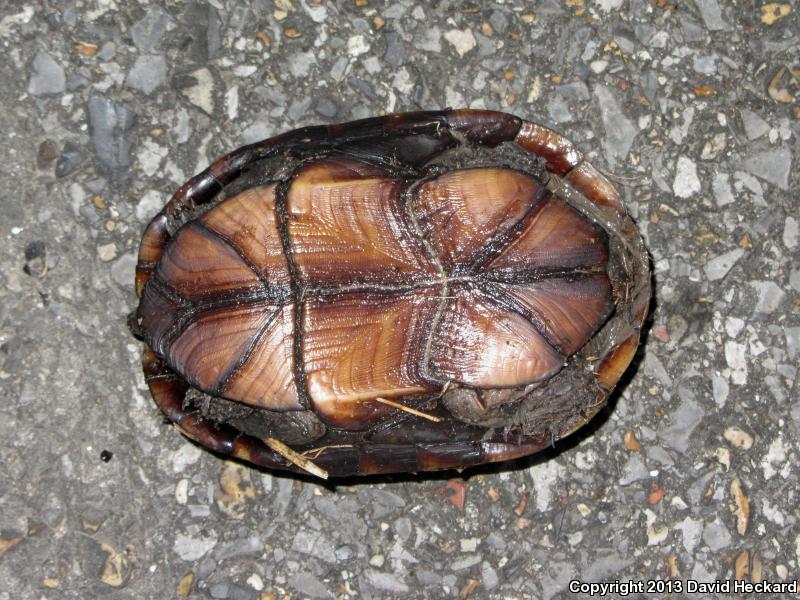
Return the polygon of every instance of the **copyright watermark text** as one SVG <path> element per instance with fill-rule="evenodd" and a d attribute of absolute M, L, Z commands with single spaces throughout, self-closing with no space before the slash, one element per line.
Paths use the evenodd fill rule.
<path fill-rule="evenodd" d="M 614 596 L 626 597 L 632 594 L 676 594 L 681 593 L 696 594 L 747 594 L 751 593 L 762 594 L 798 594 L 798 581 L 784 582 L 761 581 L 757 583 L 741 580 L 718 580 L 711 582 L 702 582 L 690 579 L 685 580 L 675 579 L 668 580 L 636 580 L 600 582 L 585 582 L 578 580 L 571 580 L 568 588 L 571 593 L 586 594 L 593 597 Z"/>

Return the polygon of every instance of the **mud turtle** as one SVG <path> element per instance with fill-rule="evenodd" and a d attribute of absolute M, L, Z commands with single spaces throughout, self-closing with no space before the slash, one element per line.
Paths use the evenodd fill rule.
<path fill-rule="evenodd" d="M 183 434 L 212 450 L 267 467 L 338 476 L 458 468 L 533 454 L 583 425 L 601 408 L 635 353 L 650 297 L 649 259 L 636 227 L 625 211 L 616 190 L 569 141 L 549 129 L 501 112 L 468 110 L 402 113 L 337 125 L 305 127 L 236 150 L 185 183 L 147 227 L 141 243 L 135 286 L 140 302 L 129 323 L 145 344 L 144 373 L 156 404 Z"/>

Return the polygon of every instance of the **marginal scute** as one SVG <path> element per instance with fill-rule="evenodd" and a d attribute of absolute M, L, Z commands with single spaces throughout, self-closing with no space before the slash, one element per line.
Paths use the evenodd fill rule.
<path fill-rule="evenodd" d="M 354 292 L 330 299 L 306 301 L 303 314 L 303 352 L 309 395 L 322 420 L 349 429 L 363 429 L 388 411 L 386 406 L 374 400 L 378 397 L 392 398 L 418 396 L 434 389 L 419 372 L 424 338 L 437 306 L 438 286 L 400 293 L 384 292 Z"/>
<path fill-rule="evenodd" d="M 581 163 L 583 159 L 581 154 L 571 142 L 554 131 L 532 122 L 524 121 L 515 139 L 518 145 L 545 160 L 548 170 L 560 176 L 564 175 Z"/>
<path fill-rule="evenodd" d="M 476 168 L 452 171 L 421 184 L 414 193 L 411 209 L 414 213 L 423 233 L 447 269 L 470 266 L 484 247 L 516 224 L 533 207 L 544 187 L 532 177 L 510 169 L 494 168 Z"/>
<path fill-rule="evenodd" d="M 596 371 L 598 382 L 605 390 L 610 390 L 614 388 L 621 378 L 634 356 L 639 342 L 639 332 L 634 332 L 612 350 L 605 355 L 597 366 Z"/>
<path fill-rule="evenodd" d="M 620 214 L 624 214 L 624 209 L 618 192 L 605 176 L 600 173 L 589 163 L 583 162 L 567 174 L 567 179 L 577 191 L 579 191 L 591 201 L 600 206 L 608 207 Z"/>
<path fill-rule="evenodd" d="M 459 285 L 448 291 L 448 300 L 437 330 L 434 335 L 430 361 L 431 374 L 440 379 L 478 387 L 506 387 L 523 385 L 547 378 L 563 365 L 564 359 L 542 336 L 535 328 L 530 321 L 466 286 Z"/>
<path fill-rule="evenodd" d="M 169 234 L 167 228 L 167 218 L 162 214 L 158 214 L 150 223 L 144 232 L 139 250 L 135 279 L 135 290 L 138 298 L 141 298 L 146 284 L 149 280 L 158 261 L 161 257 L 165 246 L 169 238 Z"/>
<path fill-rule="evenodd" d="M 293 256 L 301 281 L 319 284 L 338 284 L 356 281 L 407 282 L 410 277 L 431 276 L 435 270 L 421 243 L 412 232 L 410 224 L 406 220 L 401 197 L 402 181 L 391 176 L 381 168 L 357 161 L 340 159 L 322 159 L 302 168 L 293 179 L 287 197 L 287 226 Z"/>

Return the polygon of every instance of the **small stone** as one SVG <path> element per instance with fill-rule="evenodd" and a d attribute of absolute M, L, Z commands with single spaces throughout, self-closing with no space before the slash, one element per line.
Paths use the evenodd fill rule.
<path fill-rule="evenodd" d="M 81 150 L 79 146 L 71 141 L 67 141 L 56 161 L 55 172 L 56 177 L 61 178 L 68 176 L 76 170 L 81 165 Z"/>
<path fill-rule="evenodd" d="M 260 591 L 264 589 L 264 583 L 262 578 L 258 573 L 253 573 L 247 578 L 246 582 L 255 590 Z"/>
<path fill-rule="evenodd" d="M 199 447 L 193 444 L 184 443 L 180 448 L 172 453 L 171 459 L 173 472 L 177 474 L 182 472 L 187 467 L 195 463 L 200 457 L 202 453 Z"/>
<path fill-rule="evenodd" d="M 777 473 L 779 469 L 783 469 L 788 466 L 786 462 L 787 454 L 787 449 L 781 437 L 777 437 L 769 446 L 767 453 L 761 461 L 761 465 L 765 479 L 770 479 Z"/>
<path fill-rule="evenodd" d="M 316 62 L 316 59 L 313 53 L 309 51 L 310 52 L 300 52 L 293 54 L 289 62 L 289 68 L 290 72 L 294 78 L 299 79 L 307 77 Z"/>
<path fill-rule="evenodd" d="M 724 430 L 723 436 L 730 444 L 739 449 L 748 450 L 753 446 L 753 438 L 750 434 L 735 426 L 730 426 Z"/>
<path fill-rule="evenodd" d="M 607 13 L 613 10 L 617 10 L 622 6 L 623 0 L 596 0 L 595 5 L 602 11 Z"/>
<path fill-rule="evenodd" d="M 789 15 L 792 9 L 790 4 L 786 3 L 771 2 L 761 6 L 761 22 L 767 25 L 772 25 L 779 20 Z"/>
<path fill-rule="evenodd" d="M 789 215 L 784 222 L 783 241 L 786 247 L 791 250 L 797 247 L 800 236 L 800 228 L 797 219 Z"/>
<path fill-rule="evenodd" d="M 56 94 L 64 92 L 66 88 L 66 79 L 64 69 L 47 53 L 43 50 L 39 50 L 36 55 L 33 62 L 33 68 L 34 72 L 29 81 L 28 86 L 28 93 L 35 96 L 40 96 Z"/>
<path fill-rule="evenodd" d="M 488 561 L 483 561 L 481 565 L 481 581 L 484 589 L 490 591 L 498 585 L 499 579 L 497 572 Z"/>
<path fill-rule="evenodd" d="M 575 463 L 577 468 L 581 470 L 592 470 L 597 462 L 597 455 L 590 449 L 585 452 L 577 452 L 575 455 Z M 521 515 L 522 511 L 517 514 Z"/>
<path fill-rule="evenodd" d="M 731 30 L 731 26 L 727 22 L 723 20 L 721 10 L 717 0 L 694 0 L 696 6 L 707 28 L 711 31 Z"/>
<path fill-rule="evenodd" d="M 45 140 L 38 146 L 37 159 L 37 167 L 40 169 L 45 169 L 56 159 L 58 148 L 55 142 L 51 140 Z"/>
<path fill-rule="evenodd" d="M 292 543 L 292 550 L 300 553 L 309 555 L 329 563 L 335 563 L 335 549 L 331 541 L 324 534 L 304 528 L 300 528 L 295 534 Z"/>
<path fill-rule="evenodd" d="M 180 579 L 178 584 L 177 591 L 179 598 L 183 599 L 188 598 L 192 590 L 194 578 L 194 574 L 191 572 L 189 572 L 184 575 Z"/>
<path fill-rule="evenodd" d="M 303 594 L 315 599 L 333 598 L 333 595 L 328 591 L 327 586 L 323 583 L 314 575 L 308 572 L 300 572 L 289 577 L 289 584 L 298 591 Z"/>
<path fill-rule="evenodd" d="M 114 587 L 122 587 L 126 580 L 129 573 L 129 564 L 125 556 L 110 545 L 106 543 L 100 543 L 101 550 L 106 553 L 106 558 L 100 576 L 100 580 L 107 585 Z"/>
<path fill-rule="evenodd" d="M 682 145 L 685 138 L 688 134 L 694 119 L 695 111 L 694 107 L 689 106 L 685 109 L 681 115 L 681 121 L 672 126 L 669 131 L 670 140 L 677 146 Z"/>
<path fill-rule="evenodd" d="M 603 142 L 603 146 L 607 159 L 612 166 L 625 161 L 635 138 L 639 131 L 635 124 L 624 114 L 620 101 L 611 89 L 602 85 L 596 85 L 593 91 L 600 109 L 601 117 L 605 134 Z"/>
<path fill-rule="evenodd" d="M 111 267 L 111 277 L 120 287 L 126 289 L 130 288 L 133 283 L 135 275 L 135 269 L 137 262 L 137 256 L 133 253 L 126 253 L 117 259 Z"/>
<path fill-rule="evenodd" d="M 757 304 L 754 310 L 754 314 L 762 314 L 766 315 L 771 314 L 779 307 L 786 297 L 785 291 L 773 281 L 753 281 L 748 284 L 758 292 L 758 299 Z"/>
<path fill-rule="evenodd" d="M 641 450 L 641 445 L 637 439 L 635 432 L 631 431 L 626 431 L 623 436 L 623 441 L 626 448 L 630 451 L 637 451 Z"/>
<path fill-rule="evenodd" d="M 238 115 L 239 99 L 239 86 L 233 86 L 226 91 L 225 96 L 226 114 L 229 120 L 235 121 Z"/>
<path fill-rule="evenodd" d="M 155 175 L 158 171 L 162 162 L 168 154 L 168 150 L 165 146 L 161 146 L 150 139 L 147 139 L 142 142 L 141 148 L 137 155 L 139 165 L 144 173 L 149 177 Z"/>
<path fill-rule="evenodd" d="M 741 535 L 745 535 L 748 527 L 750 514 L 749 501 L 748 497 L 743 492 L 740 479 L 735 479 L 731 482 L 730 491 L 731 495 L 734 501 L 735 508 L 734 513 L 737 523 L 737 532 Z"/>
<path fill-rule="evenodd" d="M 706 161 L 716 159 L 725 149 L 727 145 L 727 138 L 726 134 L 721 132 L 714 135 L 708 140 L 706 142 L 702 148 L 700 158 Z"/>
<path fill-rule="evenodd" d="M 529 475 L 535 486 L 536 506 L 539 512 L 544 512 L 550 509 L 551 503 L 556 492 L 556 484 L 562 476 L 564 472 L 564 467 L 554 460 L 542 462 L 527 469 Z"/>
<path fill-rule="evenodd" d="M 451 570 L 456 571 L 461 571 L 469 569 L 482 561 L 482 556 L 479 554 L 470 554 L 463 557 L 452 562 L 450 566 Z"/>
<path fill-rule="evenodd" d="M 161 55 L 140 55 L 136 60 L 127 77 L 126 82 L 128 86 L 138 90 L 148 95 L 163 84 L 167 78 L 167 65 L 165 57 Z"/>
<path fill-rule="evenodd" d="M 748 370 L 746 356 L 746 345 L 730 340 L 725 342 L 724 349 L 724 353 L 726 361 L 731 370 L 731 380 L 734 385 L 746 385 Z"/>
<path fill-rule="evenodd" d="M 378 568 L 382 567 L 385 562 L 385 557 L 381 554 L 374 554 L 369 560 L 370 565 Z"/>
<path fill-rule="evenodd" d="M 397 578 L 394 574 L 380 572 L 369 569 L 364 574 L 368 582 L 376 589 L 396 593 L 407 593 L 409 590 L 408 586 Z"/>
<path fill-rule="evenodd" d="M 659 432 L 659 435 L 665 443 L 679 452 L 686 453 L 689 448 L 689 441 L 693 432 L 700 424 L 704 415 L 699 405 L 695 400 L 691 391 L 686 386 L 682 385 L 677 389 L 682 401 L 678 408 L 671 416 L 671 424 Z"/>
<path fill-rule="evenodd" d="M 188 501 L 188 495 L 189 481 L 184 478 L 180 479 L 176 485 L 174 495 L 177 503 L 185 506 Z"/>
<path fill-rule="evenodd" d="M 330 98 L 326 97 L 321 97 L 316 103 L 314 107 L 315 112 L 326 118 L 331 118 L 335 117 L 338 112 L 338 107 Z"/>
<path fill-rule="evenodd" d="M 698 54 L 693 57 L 692 65 L 695 72 L 706 75 L 712 75 L 716 73 L 716 61 L 718 57 L 714 54 L 707 55 L 703 54 Z"/>
<path fill-rule="evenodd" d="M 778 187 L 783 190 L 788 190 L 789 173 L 791 168 L 792 156 L 791 151 L 786 147 L 779 147 L 753 153 L 742 162 L 742 167 L 750 173 Z"/>
<path fill-rule="evenodd" d="M 731 456 L 730 452 L 727 448 L 719 447 L 715 450 L 714 455 L 717 460 L 721 464 L 725 467 L 726 473 L 730 468 L 731 460 Z"/>
<path fill-rule="evenodd" d="M 618 483 L 623 486 L 628 485 L 633 482 L 649 478 L 649 472 L 644 463 L 640 454 L 634 454 L 633 453 L 622 468 L 622 472 Z"/>
<path fill-rule="evenodd" d="M 134 24 L 131 28 L 130 32 L 134 43 L 141 52 L 151 52 L 160 50 L 163 46 L 167 30 L 174 22 L 170 16 L 164 10 L 159 7 L 153 7 L 148 10 L 145 16 Z"/>
<path fill-rule="evenodd" d="M 48 268 L 47 251 L 47 247 L 45 242 L 41 240 L 37 240 L 31 242 L 26 245 L 24 251 L 25 263 L 22 270 L 28 275 L 35 277 L 43 277 L 47 274 Z"/>
<path fill-rule="evenodd" d="M 165 202 L 161 193 L 154 190 L 147 190 L 142 196 L 136 207 L 136 215 L 138 220 L 142 222 L 149 222 L 161 209 Z"/>
<path fill-rule="evenodd" d="M 345 561 L 350 559 L 354 554 L 353 550 L 350 546 L 344 545 L 346 546 L 341 546 L 335 550 L 335 556 L 338 561 Z"/>
<path fill-rule="evenodd" d="M 213 114 L 215 106 L 214 97 L 214 80 L 208 68 L 202 67 L 190 73 L 189 75 L 178 78 L 177 85 L 180 89 L 183 96 L 192 104 L 211 116 Z"/>
<path fill-rule="evenodd" d="M 697 173 L 696 164 L 689 158 L 685 156 L 680 156 L 677 161 L 675 177 L 673 185 L 673 191 L 675 195 L 681 198 L 688 198 L 701 191 L 701 185 Z"/>
<path fill-rule="evenodd" d="M 728 336 L 732 339 L 737 338 L 746 324 L 744 320 L 740 318 L 732 316 L 728 316 L 725 320 L 725 331 Z"/>
<path fill-rule="evenodd" d="M 800 356 L 800 326 L 793 327 L 785 326 L 784 328 L 784 332 L 786 340 L 786 347 L 787 353 L 790 359 L 794 359 L 795 357 Z"/>
<path fill-rule="evenodd" d="M 480 542 L 480 538 L 465 538 L 460 540 L 460 548 L 462 552 L 475 552 Z"/>
<path fill-rule="evenodd" d="M 407 53 L 401 37 L 397 32 L 390 32 L 385 35 L 387 45 L 385 53 L 383 57 L 386 63 L 393 67 L 398 67 L 404 64 L 407 59 Z"/>
<path fill-rule="evenodd" d="M 731 269 L 746 252 L 740 248 L 735 248 L 708 261 L 704 268 L 706 276 L 709 281 L 716 281 L 725 277 Z"/>
<path fill-rule="evenodd" d="M 181 559 L 188 562 L 196 561 L 204 556 L 217 545 L 217 536 L 215 532 L 210 530 L 206 530 L 205 534 L 201 534 L 196 537 L 184 534 L 178 534 L 175 539 L 173 546 L 173 551 L 180 556 Z"/>
<path fill-rule="evenodd" d="M 104 262 L 108 262 L 112 260 L 116 257 L 117 252 L 115 243 L 113 242 L 97 247 L 97 254 L 100 260 Z"/>
<path fill-rule="evenodd" d="M 453 29 L 445 33 L 444 37 L 454 48 L 460 57 L 462 57 L 469 52 L 474 49 L 476 45 L 476 41 L 471 29 L 467 28 L 463 30 Z"/>
<path fill-rule="evenodd" d="M 789 280 L 790 286 L 796 291 L 800 292 L 800 269 L 795 269 L 790 273 Z"/>
<path fill-rule="evenodd" d="M 740 112 L 746 136 L 747 136 L 748 140 L 754 140 L 766 134 L 770 129 L 769 124 L 757 114 L 747 109 L 742 109 Z"/>
<path fill-rule="evenodd" d="M 253 485 L 250 469 L 240 464 L 227 461 L 222 466 L 218 482 L 219 486 L 214 492 L 214 497 L 220 510 L 233 519 L 243 519 L 248 502 L 255 498 L 255 489 Z"/>
<path fill-rule="evenodd" d="M 657 516 L 651 509 L 644 509 L 646 520 L 646 529 L 648 541 L 648 545 L 657 545 L 664 541 L 667 537 L 669 530 L 666 526 L 656 526 Z"/>
<path fill-rule="evenodd" d="M 729 386 L 726 379 L 715 373 L 712 377 L 712 393 L 717 407 L 721 408 L 725 405 L 729 392 Z"/>
<path fill-rule="evenodd" d="M 349 38 L 347 44 L 347 52 L 352 56 L 359 56 L 369 52 L 370 46 L 365 36 L 363 35 L 356 35 Z"/>
<path fill-rule="evenodd" d="M 729 174 L 725 173 L 716 173 L 712 181 L 712 190 L 718 207 L 726 206 L 734 201 L 733 191 L 731 187 Z"/>
<path fill-rule="evenodd" d="M 136 116 L 133 112 L 103 96 L 95 95 L 89 98 L 87 105 L 89 114 L 90 134 L 99 161 L 102 169 L 106 175 L 120 179 L 126 179 L 129 175 L 131 142 L 126 135 L 136 122 Z"/>
<path fill-rule="evenodd" d="M 683 521 L 676 525 L 675 529 L 682 531 L 683 537 L 683 546 L 689 555 L 693 555 L 694 551 L 702 536 L 702 522 L 687 516 Z"/>
<path fill-rule="evenodd" d="M 719 517 L 704 527 L 702 538 L 706 545 L 714 552 L 718 551 L 730 545 L 732 540 L 729 532 L 725 525 Z"/>

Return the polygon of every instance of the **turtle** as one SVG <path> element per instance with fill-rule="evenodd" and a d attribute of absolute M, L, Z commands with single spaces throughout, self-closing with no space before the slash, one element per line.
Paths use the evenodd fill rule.
<path fill-rule="evenodd" d="M 340 124 L 303 127 L 233 151 L 184 183 L 144 229 L 134 283 L 139 305 L 129 318 L 130 330 L 144 342 L 143 371 L 152 396 L 167 420 L 187 437 L 214 452 L 269 469 L 287 470 L 325 478 L 456 469 L 518 458 L 538 452 L 586 424 L 604 406 L 637 351 L 651 296 L 650 257 L 635 223 L 624 208 L 618 191 L 567 138 L 544 126 L 502 112 L 469 108 L 389 114 Z"/>

